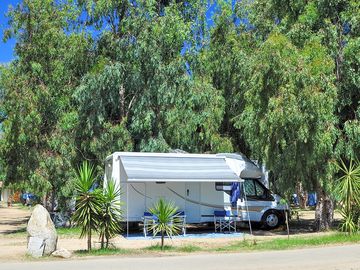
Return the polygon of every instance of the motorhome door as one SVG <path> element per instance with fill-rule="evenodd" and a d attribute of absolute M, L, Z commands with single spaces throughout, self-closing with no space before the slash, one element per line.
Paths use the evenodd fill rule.
<path fill-rule="evenodd" d="M 196 223 L 200 222 L 200 217 L 201 219 L 200 212 L 200 204 L 197 202 L 200 202 L 200 183 L 192 182 L 190 182 L 185 184 L 185 196 L 186 200 L 185 204 L 186 222 L 189 223 Z"/>

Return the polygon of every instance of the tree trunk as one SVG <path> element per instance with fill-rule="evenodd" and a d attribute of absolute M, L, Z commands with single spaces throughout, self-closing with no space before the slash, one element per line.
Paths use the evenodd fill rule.
<path fill-rule="evenodd" d="M 330 230 L 332 223 L 333 223 L 334 205 L 333 201 L 330 198 L 325 192 L 322 188 L 319 188 L 317 193 L 318 195 L 318 199 L 316 207 L 315 218 L 314 230 L 317 231 L 325 231 Z"/>
<path fill-rule="evenodd" d="M 48 206 L 48 194 L 46 193 L 43 197 L 42 199 L 43 203 L 43 207 L 47 209 L 49 211 L 50 210 Z"/>
<path fill-rule="evenodd" d="M 164 233 L 162 230 L 161 235 L 161 250 L 163 250 L 164 244 Z"/>
<path fill-rule="evenodd" d="M 301 209 L 305 209 L 307 204 L 307 193 L 304 189 L 301 182 L 298 182 L 296 186 L 296 192 L 298 196 L 299 200 L 299 205 Z"/>
<path fill-rule="evenodd" d="M 119 103 L 120 109 L 119 107 L 120 111 L 120 123 L 121 123 L 125 114 L 125 89 L 123 85 L 123 84 L 120 85 L 119 94 L 120 101 Z"/>
<path fill-rule="evenodd" d="M 91 228 L 89 225 L 88 232 L 88 242 L 87 240 L 88 251 L 92 250 L 91 249 Z"/>
<path fill-rule="evenodd" d="M 56 190 L 54 186 L 52 189 L 52 195 L 50 196 L 52 196 L 51 200 L 52 198 L 51 207 L 51 213 L 53 213 L 55 209 L 55 202 Z"/>
<path fill-rule="evenodd" d="M 105 248 L 104 247 L 104 241 L 105 243 L 104 235 L 102 235 L 101 240 L 101 249 Z"/>

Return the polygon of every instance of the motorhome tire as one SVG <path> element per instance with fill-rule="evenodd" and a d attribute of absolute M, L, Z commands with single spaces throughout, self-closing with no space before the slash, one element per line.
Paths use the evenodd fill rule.
<path fill-rule="evenodd" d="M 277 228 L 281 223 L 281 216 L 277 211 L 273 210 L 269 210 L 263 215 L 262 220 L 262 221 L 264 228 L 269 230 Z"/>

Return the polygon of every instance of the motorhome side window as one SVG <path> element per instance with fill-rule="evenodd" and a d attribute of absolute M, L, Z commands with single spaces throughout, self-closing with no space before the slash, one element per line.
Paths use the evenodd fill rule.
<path fill-rule="evenodd" d="M 254 183 L 254 181 L 250 179 L 246 179 L 248 180 L 245 180 L 244 185 L 245 192 L 247 196 L 255 197 L 256 195 L 256 191 Z"/>
<path fill-rule="evenodd" d="M 265 199 L 266 197 L 266 191 L 264 187 L 257 181 L 252 179 L 247 179 L 246 181 L 245 179 L 244 185 L 245 191 L 247 196 L 252 197 L 256 199 Z"/>

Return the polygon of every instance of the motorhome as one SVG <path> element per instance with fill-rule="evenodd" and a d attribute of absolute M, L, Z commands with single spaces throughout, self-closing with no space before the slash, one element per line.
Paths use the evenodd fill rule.
<path fill-rule="evenodd" d="M 214 210 L 231 209 L 241 221 L 261 222 L 268 228 L 274 228 L 284 221 L 284 212 L 288 209 L 287 205 L 281 204 L 279 196 L 270 192 L 260 181 L 263 173 L 253 162 L 241 154 L 201 154 L 116 152 L 106 158 L 105 165 L 105 177 L 104 186 L 111 178 L 121 189 L 120 200 L 122 204 L 124 219 L 128 224 L 141 222 L 145 212 L 160 198 L 174 202 L 177 207 L 186 214 L 186 223 L 200 223 L 213 222 Z M 241 188 L 241 195 L 237 199 L 235 206 L 231 204 L 231 185 L 238 182 Z"/>

